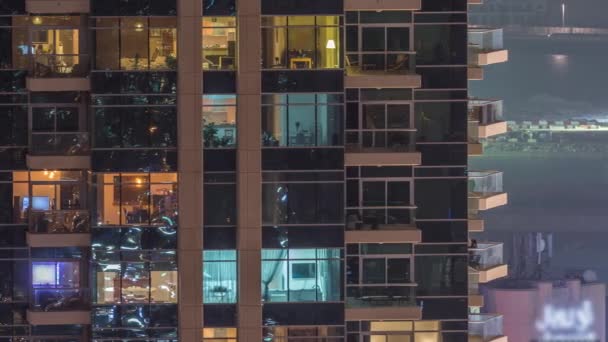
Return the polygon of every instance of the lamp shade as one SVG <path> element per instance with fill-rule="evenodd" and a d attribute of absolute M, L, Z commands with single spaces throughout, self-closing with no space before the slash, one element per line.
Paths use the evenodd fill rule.
<path fill-rule="evenodd" d="M 329 39 L 327 42 L 326 47 L 328 49 L 336 49 L 335 41 L 333 39 Z"/>

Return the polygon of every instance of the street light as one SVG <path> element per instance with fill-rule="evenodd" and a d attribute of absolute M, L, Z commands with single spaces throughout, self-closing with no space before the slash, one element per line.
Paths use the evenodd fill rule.
<path fill-rule="evenodd" d="M 566 7 L 565 3 L 563 3 L 561 4 L 562 20 L 562 27 L 565 27 L 565 13 Z"/>

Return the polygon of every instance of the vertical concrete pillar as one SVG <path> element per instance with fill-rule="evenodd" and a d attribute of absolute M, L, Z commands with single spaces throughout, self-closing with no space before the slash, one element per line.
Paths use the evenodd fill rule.
<path fill-rule="evenodd" d="M 237 173 L 238 233 L 239 272 L 238 334 L 240 342 L 260 342 L 262 333 L 262 311 L 260 286 L 261 282 L 261 129 L 261 85 L 260 62 L 261 55 L 260 0 L 238 1 L 237 13 L 238 31 L 238 48 L 239 58 L 237 82 L 237 130 L 238 134 Z"/>
<path fill-rule="evenodd" d="M 200 342 L 203 322 L 202 311 L 202 255 L 203 243 L 202 239 L 203 219 L 203 155 L 202 132 L 202 113 L 201 26 L 202 0 L 178 0 L 178 140 L 179 212 L 178 246 L 179 286 L 179 340 L 183 342 Z"/>

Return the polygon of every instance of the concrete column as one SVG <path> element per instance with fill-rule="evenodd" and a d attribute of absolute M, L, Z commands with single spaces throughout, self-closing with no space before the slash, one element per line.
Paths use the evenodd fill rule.
<path fill-rule="evenodd" d="M 261 85 L 260 62 L 261 55 L 260 0 L 238 1 L 237 13 L 238 17 L 238 50 L 239 58 L 237 84 L 237 129 L 238 135 L 237 168 L 238 236 L 237 246 L 239 254 L 239 267 L 238 342 L 261 342 L 262 329 L 261 282 L 261 137 Z"/>
<path fill-rule="evenodd" d="M 183 342 L 200 342 L 203 323 L 202 298 L 202 255 L 203 243 L 202 239 L 203 217 L 203 156 L 202 133 L 202 113 L 201 26 L 202 0 L 178 0 L 178 137 L 179 215 L 178 242 L 179 288 L 179 339 Z"/>

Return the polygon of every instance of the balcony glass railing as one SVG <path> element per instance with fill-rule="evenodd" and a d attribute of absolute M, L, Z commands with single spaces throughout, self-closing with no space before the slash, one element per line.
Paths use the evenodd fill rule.
<path fill-rule="evenodd" d="M 501 121 L 503 121 L 503 104 L 501 100 L 486 101 L 482 100 L 470 100 L 469 103 L 468 115 L 469 119 L 477 122 L 481 125 L 486 125 Z"/>
<path fill-rule="evenodd" d="M 32 132 L 31 137 L 30 154 L 35 155 L 62 155 L 66 156 L 81 155 L 86 155 L 90 152 L 89 135 L 87 132 Z"/>
<path fill-rule="evenodd" d="M 499 171 L 469 171 L 468 174 L 469 192 L 476 193 L 498 193 L 503 192 L 503 178 L 502 180 L 503 173 Z"/>
<path fill-rule="evenodd" d="M 483 314 L 469 314 L 469 320 L 468 327 L 470 336 L 475 336 L 480 337 L 484 341 L 492 339 L 503 335 L 503 316 L 499 315 Z"/>
<path fill-rule="evenodd" d="M 389 52 L 381 51 L 379 52 L 358 52 L 346 54 L 346 73 L 348 76 L 371 75 L 400 75 L 413 74 L 415 71 L 415 52 Z"/>
<path fill-rule="evenodd" d="M 59 54 L 38 54 L 32 56 L 32 76 L 35 78 L 80 78 L 87 77 L 89 72 L 89 55 Z"/>
<path fill-rule="evenodd" d="M 468 42 L 470 47 L 476 50 L 485 52 L 501 50 L 503 49 L 503 30 L 500 28 L 494 28 L 474 27 L 468 29 Z"/>
<path fill-rule="evenodd" d="M 384 150 L 388 150 L 398 152 L 413 152 L 415 149 L 415 136 L 416 130 L 410 129 L 362 129 L 360 130 L 346 130 L 346 141 L 345 146 L 347 150 L 355 152 L 380 152 Z"/>
<path fill-rule="evenodd" d="M 37 233 L 48 233 L 52 234 L 73 233 L 88 233 L 90 230 L 90 216 L 88 210 L 51 210 L 47 211 L 30 211 L 30 232 Z"/>
<path fill-rule="evenodd" d="M 57 288 L 35 288 L 33 291 L 31 309 L 41 311 L 60 311 L 85 310 L 89 308 L 89 294 L 88 289 L 78 288 L 71 288 L 67 289 Z"/>
<path fill-rule="evenodd" d="M 476 270 L 483 270 L 491 268 L 503 264 L 503 243 L 478 243 L 476 247 L 469 248 L 469 266 Z"/>
<path fill-rule="evenodd" d="M 346 292 L 346 306 L 352 308 L 396 307 L 412 306 L 416 305 L 415 298 L 415 284 L 407 284 L 405 285 L 393 285 L 389 286 L 383 285 L 347 285 Z"/>
<path fill-rule="evenodd" d="M 410 228 L 410 225 L 413 221 L 415 208 L 410 206 L 389 206 L 376 208 L 372 207 L 351 208 L 347 208 L 346 217 L 346 230 L 394 230 L 401 229 L 405 230 Z"/>

